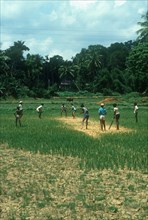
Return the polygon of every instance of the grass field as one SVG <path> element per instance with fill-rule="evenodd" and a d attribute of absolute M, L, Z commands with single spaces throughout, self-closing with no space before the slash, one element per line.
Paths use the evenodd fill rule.
<path fill-rule="evenodd" d="M 1 219 L 8 220 L 27 220 L 36 219 L 41 220 L 52 219 L 56 220 L 63 219 L 131 219 L 135 220 L 146 219 L 147 215 L 147 188 L 148 184 L 147 177 L 147 127 L 148 123 L 147 104 L 147 98 L 143 101 L 139 98 L 139 120 L 136 124 L 133 112 L 133 102 L 127 99 L 121 97 L 117 100 L 94 97 L 74 97 L 74 103 L 77 108 L 76 119 L 72 119 L 70 107 L 70 103 L 66 103 L 65 99 L 57 98 L 46 100 L 24 100 L 24 114 L 22 120 L 22 127 L 16 127 L 13 113 L 17 105 L 17 101 L 13 100 L 1 101 L 0 111 L 1 159 Z M 105 101 L 107 110 L 106 122 L 107 132 L 101 132 L 100 129 L 97 109 L 100 101 Z M 114 101 L 118 102 L 121 115 L 120 124 L 120 130 L 116 131 L 114 123 L 110 130 L 108 128 L 112 119 L 113 111 L 112 105 Z M 82 102 L 88 107 L 90 114 L 89 125 L 87 130 L 81 126 L 82 117 L 79 107 Z M 64 116 L 60 117 L 60 106 L 64 101 L 69 109 L 67 118 Z M 35 109 L 42 101 L 44 105 L 43 119 L 39 119 Z"/>

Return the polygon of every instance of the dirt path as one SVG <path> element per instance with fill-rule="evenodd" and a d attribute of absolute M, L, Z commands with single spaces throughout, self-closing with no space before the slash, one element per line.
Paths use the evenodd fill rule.
<path fill-rule="evenodd" d="M 104 132 L 101 131 L 99 121 L 95 121 L 91 120 L 89 122 L 88 129 L 85 128 L 85 126 L 82 126 L 82 118 L 77 118 L 73 119 L 72 117 L 66 117 L 68 118 L 62 117 L 60 118 L 56 118 L 56 120 L 58 120 L 64 123 L 70 127 L 70 128 L 84 133 L 92 137 L 97 138 L 98 136 L 110 133 L 123 133 L 128 132 L 126 133 L 133 131 L 130 129 L 128 129 L 122 126 L 121 126 L 119 131 L 116 130 L 115 124 L 114 123 L 109 131 L 109 124 L 106 124 L 106 129 L 108 129 Z"/>

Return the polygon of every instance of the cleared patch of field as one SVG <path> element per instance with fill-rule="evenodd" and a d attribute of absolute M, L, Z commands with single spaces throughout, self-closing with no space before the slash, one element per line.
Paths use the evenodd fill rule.
<path fill-rule="evenodd" d="M 95 138 L 100 137 L 98 136 L 103 135 L 109 133 L 127 133 L 132 131 L 132 129 L 126 128 L 122 126 L 120 126 L 120 130 L 116 130 L 116 126 L 114 121 L 114 123 L 110 129 L 109 128 L 110 125 L 108 124 L 106 124 L 106 131 L 101 132 L 99 121 L 97 121 L 89 120 L 88 129 L 86 129 L 85 124 L 85 122 L 83 127 L 82 125 L 82 118 L 78 118 L 78 117 L 74 119 L 71 117 L 58 117 L 60 118 L 55 118 L 55 119 L 60 121 L 67 125 L 68 126 L 72 129 L 85 133 L 85 134 Z"/>
<path fill-rule="evenodd" d="M 136 220 L 141 219 L 145 220 L 147 215 L 148 175 L 143 173 L 140 171 L 134 171 L 126 169 L 114 171 L 112 170 L 83 170 L 79 168 L 80 159 L 71 157 L 64 157 L 57 155 L 43 155 L 15 149 L 9 149 L 7 145 L 0 145 L 1 163 L 1 214 L 0 218 L 4 220 L 13 219 L 45 220 L 50 219 L 58 220 L 83 219 L 88 219 L 92 220 L 99 219 L 116 219 L 120 220 L 132 219 Z"/>

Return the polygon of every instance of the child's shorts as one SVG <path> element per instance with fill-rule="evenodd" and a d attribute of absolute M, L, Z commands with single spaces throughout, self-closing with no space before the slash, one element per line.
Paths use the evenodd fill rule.
<path fill-rule="evenodd" d="M 105 120 L 105 116 L 103 115 L 101 115 L 100 118 L 100 120 Z"/>

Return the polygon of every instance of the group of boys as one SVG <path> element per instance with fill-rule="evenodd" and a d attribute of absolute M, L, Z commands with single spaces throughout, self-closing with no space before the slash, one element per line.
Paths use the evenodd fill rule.
<path fill-rule="evenodd" d="M 107 113 L 105 106 L 104 108 L 104 103 L 101 103 L 101 105 L 99 109 L 98 108 L 98 112 L 100 117 L 100 124 L 102 132 L 104 130 L 105 132 L 106 128 L 105 120 L 105 116 Z M 114 117 L 112 118 L 114 118 L 116 122 L 116 127 L 118 131 L 119 129 L 119 125 L 120 113 L 118 107 L 116 103 L 114 103 L 113 105 L 114 109 L 113 107 L 114 115 Z M 112 124 L 111 124 L 109 128 L 110 130 L 110 128 Z"/>
<path fill-rule="evenodd" d="M 17 127 L 18 123 L 21 128 L 21 119 L 23 115 L 23 102 L 21 101 L 20 100 L 19 104 L 16 109 L 15 114 L 14 112 L 15 118 L 15 123 Z M 45 104 L 42 104 L 36 108 L 36 110 L 38 113 L 39 118 L 41 119 L 41 117 L 43 110 L 43 105 Z"/>
<path fill-rule="evenodd" d="M 99 108 L 98 112 L 100 116 L 100 122 L 102 132 L 104 130 L 106 130 L 105 120 L 105 116 L 107 112 L 104 106 L 104 103 L 101 103 L 101 107 Z M 118 131 L 119 129 L 119 125 L 120 113 L 118 107 L 116 103 L 114 103 L 113 106 L 114 115 L 113 119 L 109 128 L 109 130 L 112 125 L 114 118 L 116 122 L 116 127 Z M 139 109 L 136 101 L 134 104 L 134 111 L 136 122 L 137 124 L 138 120 L 138 109 Z"/>
<path fill-rule="evenodd" d="M 105 120 L 105 116 L 107 112 L 105 106 L 104 108 L 104 103 L 101 103 L 101 105 L 99 109 L 98 110 L 100 121 L 101 131 L 106 130 Z M 82 126 L 84 126 L 84 121 L 86 124 L 86 130 L 88 127 L 89 113 L 88 109 L 83 105 L 85 104 L 81 104 L 81 107 L 83 115 Z M 114 106 L 114 117 L 116 121 L 117 130 L 119 130 L 119 121 L 120 115 L 117 104 L 116 103 L 112 106 Z M 65 105 L 63 104 L 62 103 L 61 110 L 61 117 L 64 112 L 66 117 L 67 117 L 67 110 Z M 74 119 L 75 117 L 75 115 L 76 109 L 72 103 L 72 115 Z"/>
<path fill-rule="evenodd" d="M 99 107 L 98 111 L 100 122 L 100 126 L 102 131 L 104 131 L 106 130 L 105 117 L 107 113 L 104 103 L 101 103 L 100 107 Z M 16 120 L 16 126 L 17 126 L 19 122 L 20 127 L 21 125 L 21 119 L 23 115 L 23 103 L 24 102 L 20 101 L 18 107 L 17 105 L 16 112 L 14 113 Z M 89 113 L 88 109 L 83 105 L 85 104 L 81 104 L 81 107 L 83 115 L 82 126 L 84 126 L 84 121 L 86 124 L 86 130 L 88 127 Z M 113 121 L 115 118 L 116 123 L 116 127 L 118 131 L 119 129 L 119 125 L 120 113 L 118 107 L 116 103 L 114 103 L 113 106 L 113 113 L 114 111 Z M 41 117 L 43 110 L 43 105 L 45 104 L 42 104 L 36 108 L 36 110 L 38 113 L 39 118 L 41 119 Z M 138 122 L 138 106 L 136 102 L 134 104 L 134 111 L 136 122 Z M 67 118 L 67 109 L 65 105 L 63 103 L 61 106 L 61 117 L 63 113 L 64 113 Z M 75 118 L 76 108 L 72 103 L 71 110 L 72 108 L 72 115 L 73 119 Z M 109 126 L 109 130 L 113 122 L 112 120 L 110 127 Z"/>

